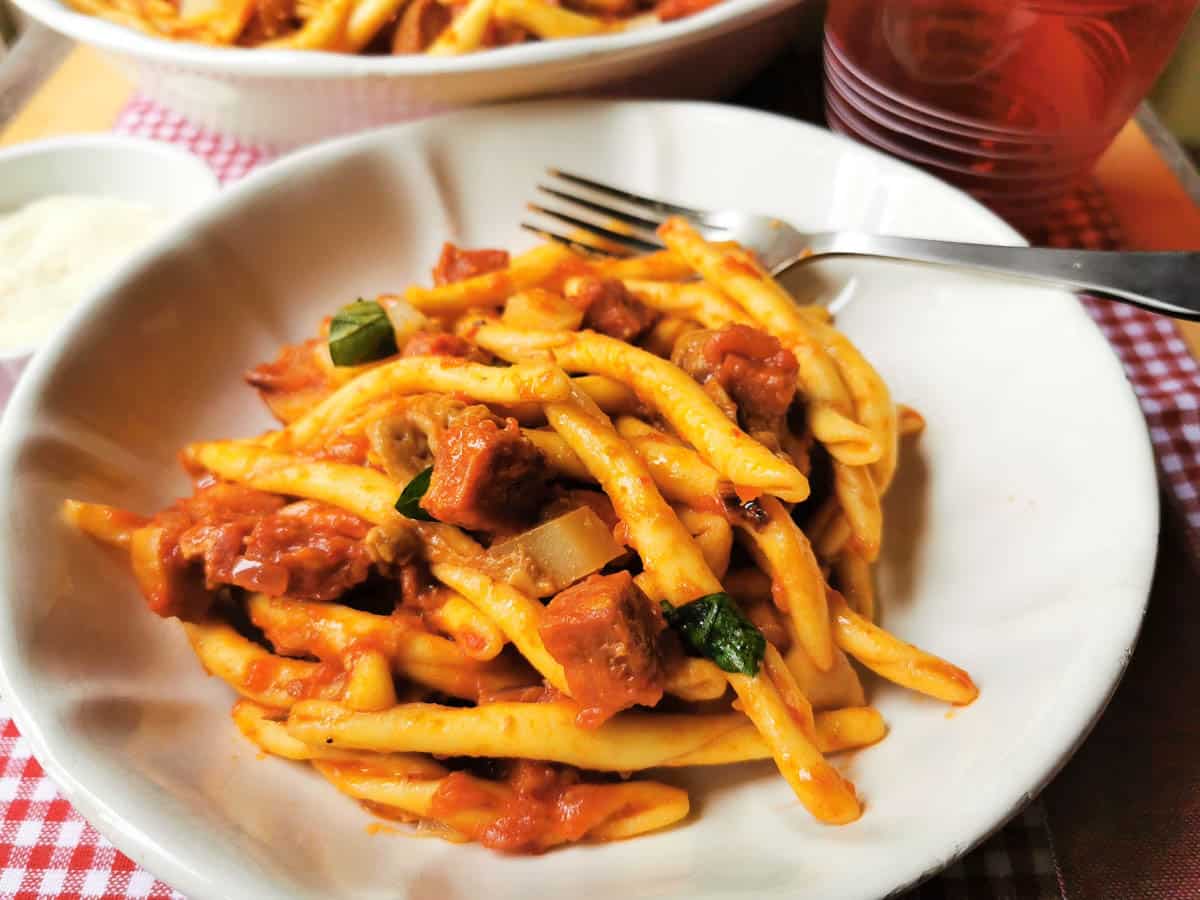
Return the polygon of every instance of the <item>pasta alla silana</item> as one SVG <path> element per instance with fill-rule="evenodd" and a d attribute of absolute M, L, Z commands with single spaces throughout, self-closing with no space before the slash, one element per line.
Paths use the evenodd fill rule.
<path fill-rule="evenodd" d="M 687 792 L 646 771 L 771 759 L 803 805 L 822 823 L 847 824 L 863 813 L 855 788 L 826 757 L 880 741 L 887 728 L 860 681 L 864 670 L 949 703 L 969 704 L 978 691 L 964 670 L 891 634 L 878 624 L 870 566 L 879 544 L 879 499 L 893 477 L 897 436 L 916 431 L 917 413 L 894 407 L 883 381 L 826 318 L 798 310 L 744 249 L 706 243 L 682 221 L 663 228 L 668 251 L 628 260 L 598 260 L 550 245 L 511 259 L 505 251 L 444 248 L 429 285 L 337 306 L 315 335 L 244 374 L 281 424 L 267 435 L 192 443 L 182 453 L 194 492 L 153 515 L 77 500 L 65 502 L 65 519 L 124 554 L 152 613 L 180 620 L 204 669 L 232 686 L 235 724 L 261 750 L 313 768 L 349 797 L 393 818 L 426 821 L 452 840 L 472 840 L 504 852 L 535 853 L 569 842 L 622 839 L 677 825 L 690 815 Z"/>

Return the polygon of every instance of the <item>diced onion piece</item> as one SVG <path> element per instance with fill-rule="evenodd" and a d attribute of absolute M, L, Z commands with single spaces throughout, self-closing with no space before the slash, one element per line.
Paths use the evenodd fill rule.
<path fill-rule="evenodd" d="M 392 325 L 398 345 L 402 347 L 407 339 L 419 331 L 433 328 L 433 322 L 401 297 L 394 295 L 381 295 L 377 301 L 385 311 Z"/>
<path fill-rule="evenodd" d="M 493 545 L 487 552 L 489 572 L 496 575 L 503 573 L 507 582 L 539 597 L 554 594 L 584 577 L 599 570 L 626 551 L 616 542 L 607 526 L 590 507 L 581 506 L 515 537 Z"/>

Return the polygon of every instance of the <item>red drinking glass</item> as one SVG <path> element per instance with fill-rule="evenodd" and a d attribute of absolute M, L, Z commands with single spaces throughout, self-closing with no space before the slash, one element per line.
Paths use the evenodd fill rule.
<path fill-rule="evenodd" d="M 1155 82 L 1199 0 L 830 0 L 825 35 L 827 113 L 832 127 L 910 161 L 967 190 L 1019 225 L 1036 224 L 1090 169 Z"/>

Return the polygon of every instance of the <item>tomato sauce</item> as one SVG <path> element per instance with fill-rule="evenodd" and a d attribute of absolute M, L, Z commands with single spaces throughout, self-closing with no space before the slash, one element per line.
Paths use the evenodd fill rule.
<path fill-rule="evenodd" d="M 248 666 L 241 683 L 248 692 L 260 694 L 273 690 L 282 690 L 295 700 L 330 697 L 338 693 L 338 687 L 345 677 L 345 670 L 337 663 L 319 663 L 310 676 L 301 678 L 288 678 L 292 665 L 291 661 L 275 656 L 267 656 L 255 660 Z"/>
<path fill-rule="evenodd" d="M 367 465 L 370 442 L 365 434 L 342 434 L 334 438 L 324 445 L 313 455 L 313 459 L 330 461 L 363 466 Z"/>
<path fill-rule="evenodd" d="M 371 527 L 365 520 L 338 508 L 313 501 L 303 501 L 259 520 L 246 539 L 241 565 L 255 567 L 249 572 L 234 567 L 230 572 L 230 583 L 276 595 L 283 593 L 297 599 L 326 602 L 336 598 L 349 588 L 364 581 L 370 572 L 372 560 L 363 540 Z M 264 590 L 268 582 L 271 587 L 283 586 L 283 590 Z"/>
<path fill-rule="evenodd" d="M 160 615 L 196 619 L 204 615 L 214 590 L 227 584 L 269 594 L 328 602 L 367 577 L 373 562 L 364 542 L 370 523 L 335 507 L 310 500 L 288 505 L 283 497 L 232 484 L 213 483 L 156 515 L 149 526 L 134 533 L 130 545 L 135 574 L 151 609 Z"/>
<path fill-rule="evenodd" d="M 511 763 L 504 783 L 508 791 L 495 791 L 494 784 L 458 771 L 446 777 L 432 799 L 431 816 L 448 821 L 483 846 L 509 853 L 539 853 L 559 844 L 581 840 L 594 828 L 619 811 L 622 800 L 600 786 L 581 783 L 579 773 L 573 769 L 530 760 L 516 760 Z"/>
<path fill-rule="evenodd" d="M 260 625 L 267 639 L 277 652 L 287 656 L 311 655 L 346 669 L 352 668 L 355 658 L 366 652 L 377 652 L 390 659 L 400 656 L 402 645 L 410 631 L 425 632 L 416 616 L 400 611 L 381 621 L 380 626 L 364 633 L 341 626 L 328 627 L 317 621 L 302 607 L 287 606 L 283 615 L 277 610 L 264 617 Z"/>
<path fill-rule="evenodd" d="M 285 424 L 294 421 L 323 400 L 334 388 L 325 369 L 320 364 L 316 355 L 325 351 L 320 339 L 312 339 L 302 344 L 284 346 L 274 361 L 258 365 L 245 373 L 244 380 L 259 391 L 260 396 L 275 417 Z"/>
<path fill-rule="evenodd" d="M 793 354 L 781 345 L 775 337 L 745 325 L 729 325 L 712 335 L 703 345 L 702 352 L 715 377 L 737 405 L 742 416 L 757 419 L 776 419 L 785 415 L 796 393 L 798 364 Z"/>
<path fill-rule="evenodd" d="M 764 274 L 750 261 L 737 252 L 728 252 L 722 256 L 720 263 L 722 267 L 732 273 L 761 280 Z"/>
<path fill-rule="evenodd" d="M 422 331 L 414 334 L 404 345 L 401 355 L 405 357 L 430 356 L 444 356 L 460 358 L 475 358 L 479 356 L 479 351 L 475 346 L 459 336 L 444 332 Z"/>

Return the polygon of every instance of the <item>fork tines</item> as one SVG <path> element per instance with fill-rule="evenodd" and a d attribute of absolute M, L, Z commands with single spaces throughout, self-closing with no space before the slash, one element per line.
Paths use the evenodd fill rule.
<path fill-rule="evenodd" d="M 547 169 L 548 176 L 564 184 L 538 184 L 538 190 L 558 202 L 552 207 L 536 203 L 527 204 L 528 209 L 537 215 L 569 227 L 567 232 L 524 222 L 523 228 L 586 253 L 613 256 L 622 256 L 664 249 L 655 229 L 670 215 L 684 216 L 699 225 L 709 225 L 706 212 L 633 193 L 551 167 Z"/>

